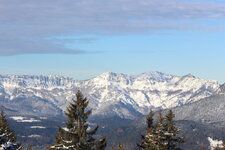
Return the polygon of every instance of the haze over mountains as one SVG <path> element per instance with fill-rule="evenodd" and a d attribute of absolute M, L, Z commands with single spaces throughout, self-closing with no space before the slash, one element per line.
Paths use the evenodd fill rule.
<path fill-rule="evenodd" d="M 209 96 L 216 92 L 219 87 L 219 82 L 212 80 L 206 80 L 195 77 L 192 75 L 178 76 L 156 72 L 150 72 L 132 76 L 130 75 L 107 72 L 88 80 L 76 80 L 69 78 L 58 76 L 44 76 L 12 75 L 0 75 L 0 104 L 11 115 L 17 114 L 41 116 L 55 116 L 62 115 L 68 103 L 70 102 L 77 90 L 81 90 L 88 98 L 90 102 L 90 106 L 93 110 L 93 116 L 110 117 L 117 116 L 121 118 L 125 118 L 134 119 L 147 113 L 151 107 L 151 109 L 165 109 L 180 106 L 198 101 L 198 100 Z"/>

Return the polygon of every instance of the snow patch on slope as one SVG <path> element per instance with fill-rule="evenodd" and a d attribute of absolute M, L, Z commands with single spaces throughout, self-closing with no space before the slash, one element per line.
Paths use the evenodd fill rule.
<path fill-rule="evenodd" d="M 9 117 L 17 122 L 26 122 L 30 123 L 35 122 L 41 122 L 41 120 L 37 120 L 33 118 L 29 118 L 20 116 L 11 116 L 13 117 Z"/>
<path fill-rule="evenodd" d="M 223 144 L 222 140 L 213 139 L 210 137 L 208 137 L 208 140 L 210 144 L 210 150 L 214 150 L 217 146 L 218 147 L 222 148 L 223 147 L 222 144 Z"/>
<path fill-rule="evenodd" d="M 45 129 L 47 127 L 41 126 L 32 126 L 29 128 L 36 129 Z"/>

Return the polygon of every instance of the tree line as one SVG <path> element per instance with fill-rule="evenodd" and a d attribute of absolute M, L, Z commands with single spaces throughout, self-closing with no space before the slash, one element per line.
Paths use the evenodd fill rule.
<path fill-rule="evenodd" d="M 68 121 L 66 123 L 66 127 L 59 127 L 57 136 L 56 134 L 55 144 L 49 146 L 46 150 L 105 150 L 107 144 L 106 137 L 96 135 L 97 129 L 98 131 L 98 126 L 91 128 L 88 119 L 92 111 L 87 109 L 89 103 L 86 97 L 85 98 L 79 90 L 76 94 L 76 99 L 73 99 L 71 103 L 68 106 L 65 114 L 68 118 Z M 146 134 L 141 136 L 141 142 L 137 146 L 137 150 L 181 150 L 180 145 L 185 142 L 185 138 L 180 136 L 179 137 L 180 130 L 176 126 L 173 120 L 175 116 L 171 109 L 164 117 L 161 111 L 158 112 L 156 121 L 152 110 L 146 117 Z M 7 119 L 3 111 L 1 111 L 0 116 L 0 150 L 22 150 L 21 144 L 16 141 L 16 136 L 14 132 L 10 128 L 7 122 Z M 126 150 L 125 146 L 122 143 L 117 146 L 112 148 L 112 150 Z M 216 150 L 225 150 L 225 141 L 223 147 L 217 147 Z M 32 148 L 28 148 L 31 150 Z"/>

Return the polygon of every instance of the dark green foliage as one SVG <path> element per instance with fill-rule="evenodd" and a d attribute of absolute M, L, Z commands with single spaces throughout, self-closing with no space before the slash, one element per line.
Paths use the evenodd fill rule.
<path fill-rule="evenodd" d="M 146 118 L 147 128 L 153 128 L 154 127 L 153 123 L 154 119 L 153 116 L 154 118 L 154 114 L 152 110 L 150 110 L 150 112 Z"/>
<path fill-rule="evenodd" d="M 164 123 L 165 123 L 164 120 L 165 122 L 165 117 L 163 117 L 162 112 L 161 114 L 161 110 L 158 114 L 158 120 L 157 120 L 155 132 L 156 136 L 156 146 L 157 150 L 164 150 L 166 149 L 166 145 L 165 142 L 166 138 L 165 133 L 166 133 Z"/>
<path fill-rule="evenodd" d="M 1 109 L 0 114 L 0 148 L 3 145 L 8 145 L 8 148 L 6 148 L 10 150 L 12 149 L 19 150 L 21 149 L 21 145 L 18 143 L 16 143 L 16 137 L 15 133 L 11 130 L 8 124 L 7 119 L 3 111 Z"/>
<path fill-rule="evenodd" d="M 88 105 L 88 103 L 87 98 L 84 98 L 82 93 L 79 90 L 76 94 L 76 100 L 73 99 L 72 103 L 70 103 L 65 114 L 68 118 L 68 120 L 66 123 L 66 129 L 59 127 L 58 133 L 56 137 L 56 145 L 51 146 L 49 149 L 55 150 L 57 149 L 64 150 L 62 149 L 79 150 L 104 150 L 106 146 L 106 142 L 105 138 L 102 138 L 98 140 L 95 139 L 94 136 L 97 132 L 98 126 L 91 130 L 87 128 L 89 127 L 87 120 L 90 114 L 91 114 L 91 110 L 86 110 Z"/>
<path fill-rule="evenodd" d="M 182 143 L 184 142 L 184 138 L 183 137 L 179 137 L 178 135 L 180 131 L 179 130 L 175 125 L 174 121 L 173 120 L 173 119 L 175 116 L 172 111 L 173 110 L 169 110 L 168 114 L 164 117 L 166 117 L 164 128 L 165 128 L 165 133 L 166 145 L 166 149 L 169 150 L 178 150 L 181 148 L 177 148 L 176 144 L 178 143 Z"/>
<path fill-rule="evenodd" d="M 183 138 L 178 136 L 179 132 L 179 131 L 176 127 L 173 120 L 174 116 L 173 112 L 170 110 L 166 116 L 164 117 L 161 112 L 161 110 L 158 114 L 158 118 L 155 124 L 154 123 L 154 113 L 151 111 L 147 117 L 146 119 L 147 123 L 146 132 L 146 136 L 142 136 L 142 142 L 138 146 L 140 150 L 179 150 L 176 145 L 179 143 L 183 143 L 184 142 Z"/>
<path fill-rule="evenodd" d="M 3 111 L 1 111 L 0 114 L 0 127 L 1 133 L 6 135 L 6 139 L 5 139 L 2 141 L 2 138 L 0 144 L 2 144 L 2 142 L 15 142 L 16 141 L 16 137 L 14 133 L 10 128 L 7 122 L 7 120 L 6 116 L 5 116 Z"/>
<path fill-rule="evenodd" d="M 146 132 L 146 136 L 142 136 L 142 140 L 141 144 L 138 144 L 138 148 L 141 150 L 155 150 L 157 145 L 156 146 L 157 142 L 156 144 L 157 139 L 155 138 L 157 138 L 156 133 L 156 128 L 153 123 L 154 119 L 153 120 L 154 114 L 153 112 L 152 109 L 146 118 L 146 125 L 147 123 Z"/>

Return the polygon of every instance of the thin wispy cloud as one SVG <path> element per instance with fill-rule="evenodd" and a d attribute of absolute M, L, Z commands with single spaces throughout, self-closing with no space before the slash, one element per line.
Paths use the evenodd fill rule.
<path fill-rule="evenodd" d="M 72 54 L 89 53 L 87 51 L 68 49 L 62 44 L 55 44 L 60 41 L 58 39 L 46 40 L 46 37 L 53 36 L 96 34 L 130 34 L 149 33 L 153 31 L 174 30 L 180 31 L 193 30 L 203 30 L 201 29 L 212 31 L 219 28 L 216 24 L 210 26 L 199 24 L 198 21 L 208 21 L 220 18 L 225 19 L 225 4 L 212 2 L 196 1 L 172 0 L 115 0 L 111 1 L 99 0 L 78 0 L 74 1 L 68 0 L 40 0 L 36 1 L 32 0 L 0 0 L 0 55 L 12 55 L 32 53 L 39 53 L 43 54 L 48 53 L 61 53 Z M 61 43 L 63 43 L 62 40 L 66 41 L 92 41 L 96 39 L 90 37 L 85 39 L 61 39 Z"/>
<path fill-rule="evenodd" d="M 54 44 L 45 40 L 40 39 L 36 38 L 35 39 L 17 38 L 0 38 L 0 55 L 3 56 L 19 55 L 24 54 L 66 54 L 82 54 L 89 53 L 89 52 L 82 50 L 77 49 L 73 49 L 63 48 L 63 45 L 59 44 Z"/>
<path fill-rule="evenodd" d="M 48 40 L 52 41 L 56 43 L 62 43 L 60 44 L 67 43 L 91 43 L 98 40 L 99 39 L 95 37 L 79 38 L 72 36 L 50 36 L 52 37 L 47 37 L 46 40 Z"/>

